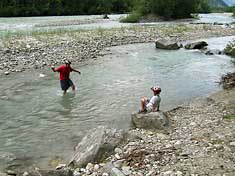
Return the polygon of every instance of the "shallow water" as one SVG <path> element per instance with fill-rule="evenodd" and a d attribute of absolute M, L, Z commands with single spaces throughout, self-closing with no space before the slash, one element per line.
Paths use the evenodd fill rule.
<path fill-rule="evenodd" d="M 110 49 L 111 54 L 85 65 L 73 67 L 81 69 L 82 74 L 72 73 L 71 78 L 77 86 L 76 94 L 70 92 L 64 97 L 59 87 L 58 74 L 51 71 L 49 68 L 45 70 L 38 70 L 1 77 L 0 94 L 0 168 L 5 166 L 7 162 L 11 162 L 13 158 L 29 158 L 30 164 L 36 163 L 37 166 L 50 167 L 49 163 L 52 158 L 60 158 L 65 162 L 71 157 L 74 145 L 78 142 L 88 129 L 94 128 L 100 125 L 107 125 L 111 127 L 128 129 L 130 122 L 130 114 L 138 110 L 140 97 L 144 95 L 151 96 L 150 86 L 155 85 L 160 85 L 162 89 L 161 98 L 162 96 L 161 110 L 167 110 L 176 106 L 182 103 L 190 101 L 193 97 L 204 96 L 221 89 L 217 83 L 221 75 L 229 71 L 234 71 L 234 65 L 232 65 L 229 57 L 216 55 L 212 56 L 207 56 L 198 51 L 192 51 L 181 49 L 178 51 L 167 51 L 155 49 L 153 42 L 148 44 L 137 44 L 114 47 Z M 210 48 L 224 47 L 228 40 L 230 40 L 234 37 L 227 37 L 208 40 Z"/>
<path fill-rule="evenodd" d="M 230 23 L 235 22 L 235 18 L 232 15 L 232 13 L 212 13 L 208 14 L 199 14 L 199 18 L 201 19 L 197 20 L 197 22 L 212 23 L 216 22 L 219 23 Z"/>

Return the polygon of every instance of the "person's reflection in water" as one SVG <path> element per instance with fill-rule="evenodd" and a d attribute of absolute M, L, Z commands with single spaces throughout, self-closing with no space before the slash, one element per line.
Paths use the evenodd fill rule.
<path fill-rule="evenodd" d="M 69 94 L 67 94 L 60 98 L 62 99 L 59 101 L 62 106 L 62 108 L 60 112 L 61 115 L 64 116 L 69 116 L 70 112 L 71 114 L 73 101 L 74 100 L 75 94 L 67 93 Z"/>

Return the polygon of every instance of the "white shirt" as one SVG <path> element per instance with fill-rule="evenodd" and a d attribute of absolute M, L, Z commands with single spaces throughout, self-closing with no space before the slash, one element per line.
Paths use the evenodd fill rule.
<path fill-rule="evenodd" d="M 150 112 L 154 109 L 158 107 L 160 105 L 161 97 L 158 95 L 155 96 L 154 95 L 146 106 L 147 111 Z"/>

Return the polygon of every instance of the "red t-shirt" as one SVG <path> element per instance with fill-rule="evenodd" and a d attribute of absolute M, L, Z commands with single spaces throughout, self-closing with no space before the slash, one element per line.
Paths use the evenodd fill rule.
<path fill-rule="evenodd" d="M 69 79 L 70 73 L 71 72 L 74 70 L 69 66 L 68 66 L 63 65 L 55 69 L 56 71 L 60 72 L 60 80 L 65 80 Z"/>

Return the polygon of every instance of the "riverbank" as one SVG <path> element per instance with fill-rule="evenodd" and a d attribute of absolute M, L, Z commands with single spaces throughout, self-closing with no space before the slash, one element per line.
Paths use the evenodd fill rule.
<path fill-rule="evenodd" d="M 88 163 L 85 168 L 78 168 L 74 171 L 75 175 L 107 175 L 122 176 L 126 175 L 135 176 L 153 176 L 157 175 L 166 176 L 178 175 L 176 176 L 187 175 L 226 175 L 231 176 L 235 174 L 235 142 L 234 138 L 235 124 L 235 88 L 215 93 L 208 97 L 197 98 L 190 103 L 179 106 L 176 108 L 167 112 L 172 124 L 172 128 L 168 132 L 160 133 L 156 131 L 140 129 L 133 129 L 128 132 L 131 138 L 119 147 L 115 149 L 115 153 L 108 158 L 104 163 Z"/>
<path fill-rule="evenodd" d="M 235 117 L 235 88 L 225 91 L 221 91 L 206 98 L 198 98 L 196 99 L 188 105 L 179 106 L 175 109 L 167 112 L 173 124 L 172 132 L 171 130 L 168 135 L 160 134 L 146 130 L 134 130 L 130 132 L 137 134 L 141 140 L 133 141 L 123 146 L 120 159 L 115 158 L 115 154 L 112 159 L 116 162 L 121 160 L 121 166 L 127 166 L 132 174 L 129 175 L 213 175 L 235 175 L 235 153 L 235 143 L 234 139 L 235 123 L 234 119 Z"/>
<path fill-rule="evenodd" d="M 30 69 L 39 69 L 47 67 L 51 65 L 56 65 L 61 64 L 63 58 L 69 59 L 73 62 L 85 62 L 92 59 L 97 59 L 97 57 L 101 56 L 108 52 L 105 48 L 113 46 L 136 43 L 154 42 L 158 39 L 170 39 L 179 42 L 204 38 L 227 36 L 235 35 L 235 29 L 229 26 L 225 27 L 220 25 L 206 24 L 200 25 L 196 24 L 170 24 L 166 25 L 162 24 L 163 25 L 147 26 L 139 26 L 125 27 L 113 29 L 104 29 L 100 28 L 95 30 L 62 31 L 43 33 L 34 33 L 30 35 L 23 35 L 11 36 L 8 38 L 1 39 L 0 44 L 0 55 L 1 59 L 0 64 L 0 75 L 6 75 L 15 72 L 21 72 Z"/>

